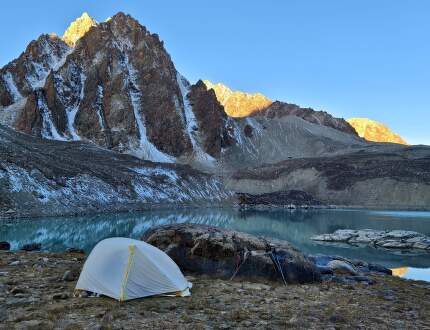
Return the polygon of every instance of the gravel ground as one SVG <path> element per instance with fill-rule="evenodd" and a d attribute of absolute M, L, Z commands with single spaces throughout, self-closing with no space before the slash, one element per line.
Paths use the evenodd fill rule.
<path fill-rule="evenodd" d="M 192 296 L 187 298 L 153 297 L 121 303 L 105 297 L 74 297 L 73 293 L 78 275 L 85 259 L 85 255 L 68 253 L 58 254 L 34 252 L 0 252 L 0 329 L 206 329 L 339 329 L 430 329 L 430 283 L 407 281 L 392 276 L 376 276 L 374 285 L 345 285 L 333 283 L 324 283 L 312 285 L 290 285 L 286 287 L 274 282 L 254 283 L 237 280 L 233 282 L 201 276 L 187 276 L 193 283 Z"/>

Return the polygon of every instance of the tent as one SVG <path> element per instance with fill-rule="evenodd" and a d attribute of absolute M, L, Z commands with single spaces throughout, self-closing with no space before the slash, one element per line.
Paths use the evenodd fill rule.
<path fill-rule="evenodd" d="M 91 252 L 84 265 L 76 286 L 76 290 L 83 290 L 108 296 L 121 301 L 129 300 L 154 295 L 171 293 L 177 296 L 186 296 L 190 295 L 189 289 L 192 285 L 185 278 L 176 264 L 167 254 L 155 247 L 142 241 L 126 238 L 117 237 L 103 240 L 98 243 Z"/>

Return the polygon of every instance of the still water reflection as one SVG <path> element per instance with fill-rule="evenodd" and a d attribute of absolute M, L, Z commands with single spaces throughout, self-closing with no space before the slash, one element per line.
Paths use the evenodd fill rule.
<path fill-rule="evenodd" d="M 400 212 L 361 210 L 319 210 L 297 211 L 280 210 L 268 211 L 249 211 L 241 212 L 229 209 L 197 209 L 193 210 L 163 210 L 126 214 L 118 214 L 76 217 L 40 218 L 12 221 L 4 221 L 0 223 L 0 241 L 9 241 L 14 249 L 18 249 L 23 243 L 42 243 L 42 249 L 46 251 L 61 251 L 69 247 L 81 248 L 88 251 L 100 240 L 108 237 L 121 236 L 138 238 L 148 229 L 157 225 L 187 222 L 206 224 L 229 228 L 254 234 L 288 240 L 299 249 L 308 253 L 316 253 L 331 254 L 378 263 L 391 268 L 405 268 L 398 274 L 408 278 L 430 280 L 430 253 L 423 251 L 406 252 L 381 250 L 368 247 L 353 247 L 346 245 L 323 244 L 311 241 L 309 237 L 316 234 L 333 232 L 338 229 L 400 229 L 416 231 L 430 236 L 430 212 Z"/>

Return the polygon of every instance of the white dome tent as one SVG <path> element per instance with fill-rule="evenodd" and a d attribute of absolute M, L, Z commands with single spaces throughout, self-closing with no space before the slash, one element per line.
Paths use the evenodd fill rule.
<path fill-rule="evenodd" d="M 98 243 L 91 252 L 84 265 L 76 286 L 76 290 L 83 290 L 111 297 L 119 301 L 123 301 L 155 295 L 171 293 L 177 296 L 189 296 L 192 284 L 187 281 L 176 264 L 167 254 L 155 247 L 142 241 L 126 238 L 117 237 L 103 240 Z"/>

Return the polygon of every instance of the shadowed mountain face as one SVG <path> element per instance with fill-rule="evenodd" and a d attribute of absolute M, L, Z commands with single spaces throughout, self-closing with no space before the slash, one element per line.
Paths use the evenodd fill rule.
<path fill-rule="evenodd" d="M 354 127 L 359 136 L 369 141 L 380 142 L 385 142 L 401 144 L 407 145 L 408 144 L 403 138 L 391 131 L 388 127 L 381 123 L 365 118 L 352 118 L 347 120 L 350 125 Z"/>
<path fill-rule="evenodd" d="M 214 205 L 223 203 L 230 198 L 230 193 L 225 190 L 217 179 L 184 165 L 168 164 L 159 164 L 141 160 L 132 156 L 115 153 L 84 142 L 63 142 L 36 138 L 19 133 L 0 125 L 0 216 L 31 216 L 77 214 L 93 212 L 126 211 L 142 209 L 157 205 L 203 205 L 207 204 Z"/>
<path fill-rule="evenodd" d="M 202 127 L 206 122 L 198 112 L 203 113 L 202 109 L 196 109 L 188 98 L 191 91 L 200 87 L 192 86 L 176 70 L 158 35 L 152 34 L 130 16 L 118 13 L 106 22 L 97 23 L 85 14 L 73 23 L 64 34 L 64 41 L 56 37 L 43 36 L 32 43 L 19 59 L 2 69 L 0 88 L 0 97 L 3 106 L 0 110 L 0 122 L 25 133 L 51 140 L 74 141 L 85 140 L 118 152 L 132 154 L 140 158 L 160 162 L 176 162 L 199 163 L 209 167 L 215 161 L 214 157 L 219 156 L 223 137 L 227 135 L 223 109 L 218 103 L 213 93 L 200 88 L 199 99 L 192 102 L 201 105 L 210 105 L 213 112 L 219 112 L 210 123 L 210 127 Z M 35 83 L 29 85 L 31 71 L 33 67 L 39 68 L 40 57 L 46 71 L 40 71 Z M 34 53 L 33 49 L 47 51 L 50 46 L 53 50 L 50 58 L 46 58 L 45 54 Z"/>

